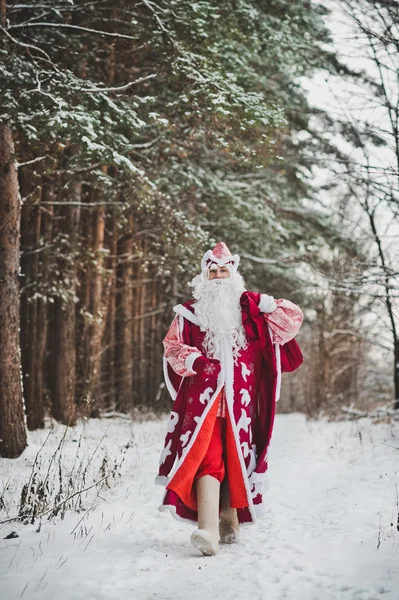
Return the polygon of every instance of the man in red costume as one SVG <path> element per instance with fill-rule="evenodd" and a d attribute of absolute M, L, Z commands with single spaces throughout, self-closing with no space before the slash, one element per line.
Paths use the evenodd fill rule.
<path fill-rule="evenodd" d="M 164 371 L 166 384 L 174 402 L 167 426 L 167 433 L 156 482 L 167 486 L 161 510 L 169 509 L 176 518 L 198 522 L 198 528 L 191 536 L 192 544 L 205 555 L 216 555 L 219 543 L 236 542 L 239 523 L 254 522 L 262 512 L 262 487 L 268 466 L 267 453 L 272 433 L 276 403 L 280 393 L 281 372 L 295 370 L 303 362 L 302 354 L 294 338 L 302 324 L 303 314 L 299 307 L 287 300 L 245 290 L 243 279 L 238 272 L 239 255 L 232 256 L 225 243 L 220 242 L 202 258 L 202 271 L 191 283 L 194 299 L 174 308 L 176 315 L 164 340 Z"/>

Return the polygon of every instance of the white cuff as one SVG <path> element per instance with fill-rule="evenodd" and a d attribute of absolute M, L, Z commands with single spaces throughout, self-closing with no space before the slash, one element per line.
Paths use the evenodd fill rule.
<path fill-rule="evenodd" d="M 185 362 L 185 366 L 187 370 L 191 372 L 191 374 L 196 374 L 196 373 L 193 369 L 193 364 L 196 359 L 197 358 L 203 354 L 200 352 L 193 352 L 186 357 Z"/>
<path fill-rule="evenodd" d="M 277 307 L 276 303 L 273 297 L 266 294 L 261 294 L 261 298 L 258 305 L 260 311 L 264 313 L 269 313 L 274 311 Z"/>

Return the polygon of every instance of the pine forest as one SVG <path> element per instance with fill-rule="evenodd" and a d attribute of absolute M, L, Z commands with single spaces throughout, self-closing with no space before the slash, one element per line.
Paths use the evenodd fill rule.
<path fill-rule="evenodd" d="M 0 587 L 3 600 L 95 600 L 225 600 L 398 600 L 399 294 L 399 1 L 391 0 L 0 0 L 0 549 Z M 191 539 L 182 520 L 195 525 Z"/>

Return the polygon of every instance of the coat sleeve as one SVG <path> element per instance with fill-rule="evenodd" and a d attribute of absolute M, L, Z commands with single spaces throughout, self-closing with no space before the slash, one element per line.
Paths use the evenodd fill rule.
<path fill-rule="evenodd" d="M 299 307 L 290 301 L 285 299 L 278 299 L 274 300 L 276 307 L 272 312 L 268 312 L 264 314 L 265 319 L 272 330 L 274 337 L 274 341 L 280 345 L 284 345 L 295 337 L 301 327 L 303 320 L 303 312 Z"/>
<path fill-rule="evenodd" d="M 198 348 L 184 344 L 180 328 L 179 316 L 176 316 L 171 325 L 166 336 L 163 341 L 165 358 L 175 373 L 183 377 L 194 375 L 197 373 L 192 368 L 196 358 L 202 355 Z"/>

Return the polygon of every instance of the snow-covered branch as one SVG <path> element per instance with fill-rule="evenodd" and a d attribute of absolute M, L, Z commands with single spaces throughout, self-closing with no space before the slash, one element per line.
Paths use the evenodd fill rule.
<path fill-rule="evenodd" d="M 107 92 L 114 91 L 118 92 L 126 90 L 133 86 L 141 83 L 148 80 L 153 79 L 158 76 L 154 73 L 146 76 L 141 77 L 136 80 L 118 86 L 106 87 L 97 87 L 85 88 L 81 86 L 76 90 L 78 91 L 87 93 L 102 92 Z"/>
<path fill-rule="evenodd" d="M 18 169 L 25 166 L 30 165 L 35 163 L 40 162 L 44 160 L 49 157 L 46 154 L 45 156 L 37 157 L 34 159 L 27 161 L 19 163 L 17 161 L 16 166 L 17 170 Z"/>
<path fill-rule="evenodd" d="M 116 38 L 128 39 L 136 42 L 136 37 L 120 33 L 112 32 L 79 26 L 70 24 L 62 23 L 40 22 L 35 23 L 29 23 L 15 24 L 10 26 L 9 30 L 32 28 L 38 28 L 42 27 L 46 28 L 67 29 L 72 30 L 109 37 Z"/>

